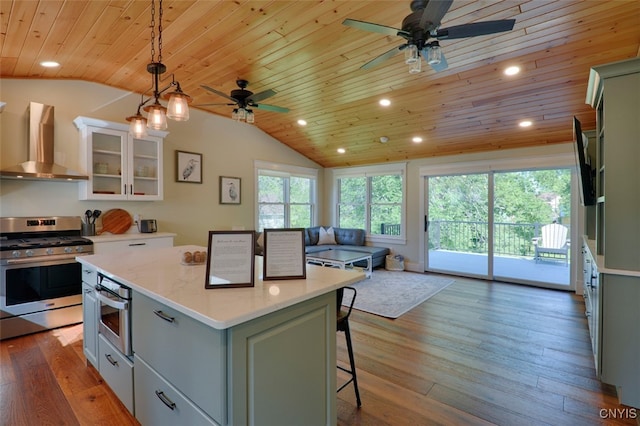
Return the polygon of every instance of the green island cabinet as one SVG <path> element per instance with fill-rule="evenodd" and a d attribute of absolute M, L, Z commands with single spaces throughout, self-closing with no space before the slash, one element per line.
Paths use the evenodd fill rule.
<path fill-rule="evenodd" d="M 640 58 L 593 67 L 590 73 L 586 102 L 596 110 L 596 206 L 586 208 L 587 228 L 583 246 L 586 311 L 592 340 L 597 374 L 602 382 L 616 386 L 619 402 L 640 409 Z"/>
<path fill-rule="evenodd" d="M 207 249 L 199 246 L 177 246 L 128 251 L 126 257 L 117 252 L 82 256 L 76 258 L 87 271 L 85 288 L 90 291 L 95 285 L 97 275 L 103 274 L 133 290 L 131 309 L 133 358 L 119 357 L 114 348 L 98 333 L 96 307 L 89 291 L 85 292 L 85 354 L 119 398 L 144 426 L 151 425 L 335 425 L 337 421 L 336 400 L 336 290 L 364 279 L 365 273 L 308 265 L 305 279 L 266 281 L 262 279 L 262 257 L 256 255 L 254 287 L 204 289 L 205 265 L 188 266 L 181 263 L 182 252 Z"/>

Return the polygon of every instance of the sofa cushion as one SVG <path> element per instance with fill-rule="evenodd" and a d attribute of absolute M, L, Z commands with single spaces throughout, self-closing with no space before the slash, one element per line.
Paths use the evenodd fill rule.
<path fill-rule="evenodd" d="M 365 245 L 366 234 L 363 229 L 341 228 L 335 228 L 336 244 L 346 245 L 363 246 Z"/>
<path fill-rule="evenodd" d="M 321 227 L 319 230 L 319 234 L 318 245 L 326 245 L 333 244 L 333 245 L 337 244 L 335 236 L 334 228 L 332 227 L 327 228 Z"/>

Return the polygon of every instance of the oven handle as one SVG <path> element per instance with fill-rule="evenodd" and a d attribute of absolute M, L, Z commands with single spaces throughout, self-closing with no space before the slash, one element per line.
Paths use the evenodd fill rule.
<path fill-rule="evenodd" d="M 68 254 L 52 255 L 36 257 L 25 258 L 15 259 L 7 259 L 4 264 L 9 265 L 19 265 L 31 263 L 35 264 L 40 263 L 51 261 L 67 260 L 72 261 L 78 256 L 87 255 L 90 253 L 79 254 Z"/>
<path fill-rule="evenodd" d="M 124 310 L 128 308 L 128 302 L 126 301 L 115 301 L 99 293 L 97 293 L 97 298 L 103 303 L 115 309 L 122 310 Z"/>

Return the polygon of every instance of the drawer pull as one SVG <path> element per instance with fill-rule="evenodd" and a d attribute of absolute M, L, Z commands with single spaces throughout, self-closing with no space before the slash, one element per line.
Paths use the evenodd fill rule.
<path fill-rule="evenodd" d="M 155 393 L 160 400 L 169 408 L 173 411 L 176 407 L 176 404 L 172 401 L 165 395 L 163 391 L 156 390 Z"/>
<path fill-rule="evenodd" d="M 113 358 L 110 354 L 105 354 L 105 358 L 108 360 L 110 364 L 114 366 L 118 366 L 118 362 L 115 360 Z"/>
<path fill-rule="evenodd" d="M 135 246 L 144 246 L 147 244 L 145 243 L 130 243 L 129 245 L 130 247 Z"/>
<path fill-rule="evenodd" d="M 174 323 L 175 319 L 176 318 L 169 316 L 160 310 L 154 310 L 153 312 L 160 318 L 168 322 Z"/>

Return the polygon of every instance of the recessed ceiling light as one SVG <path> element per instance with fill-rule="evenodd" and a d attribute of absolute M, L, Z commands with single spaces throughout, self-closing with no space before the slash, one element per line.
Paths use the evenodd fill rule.
<path fill-rule="evenodd" d="M 388 99 L 381 99 L 379 102 L 380 105 L 383 106 L 389 106 L 391 103 L 392 102 Z"/>
<path fill-rule="evenodd" d="M 524 128 L 532 125 L 532 121 L 526 120 L 524 120 L 519 123 L 519 126 Z"/>
<path fill-rule="evenodd" d="M 518 74 L 520 71 L 520 67 L 516 66 L 510 66 L 505 69 L 504 72 L 505 75 L 512 76 Z"/>
<path fill-rule="evenodd" d="M 54 68 L 59 66 L 61 65 L 57 62 L 53 61 L 44 61 L 40 62 L 40 64 L 41 66 L 49 68 Z"/>
<path fill-rule="evenodd" d="M 424 140 L 420 137 L 417 136 L 412 138 L 412 142 L 416 143 L 420 143 Z"/>
<path fill-rule="evenodd" d="M 343 148 L 338 148 L 337 151 L 338 153 L 343 154 L 347 151 Z"/>
<path fill-rule="evenodd" d="M 307 121 L 303 119 L 300 119 L 296 122 L 301 126 L 305 126 L 307 125 Z"/>

